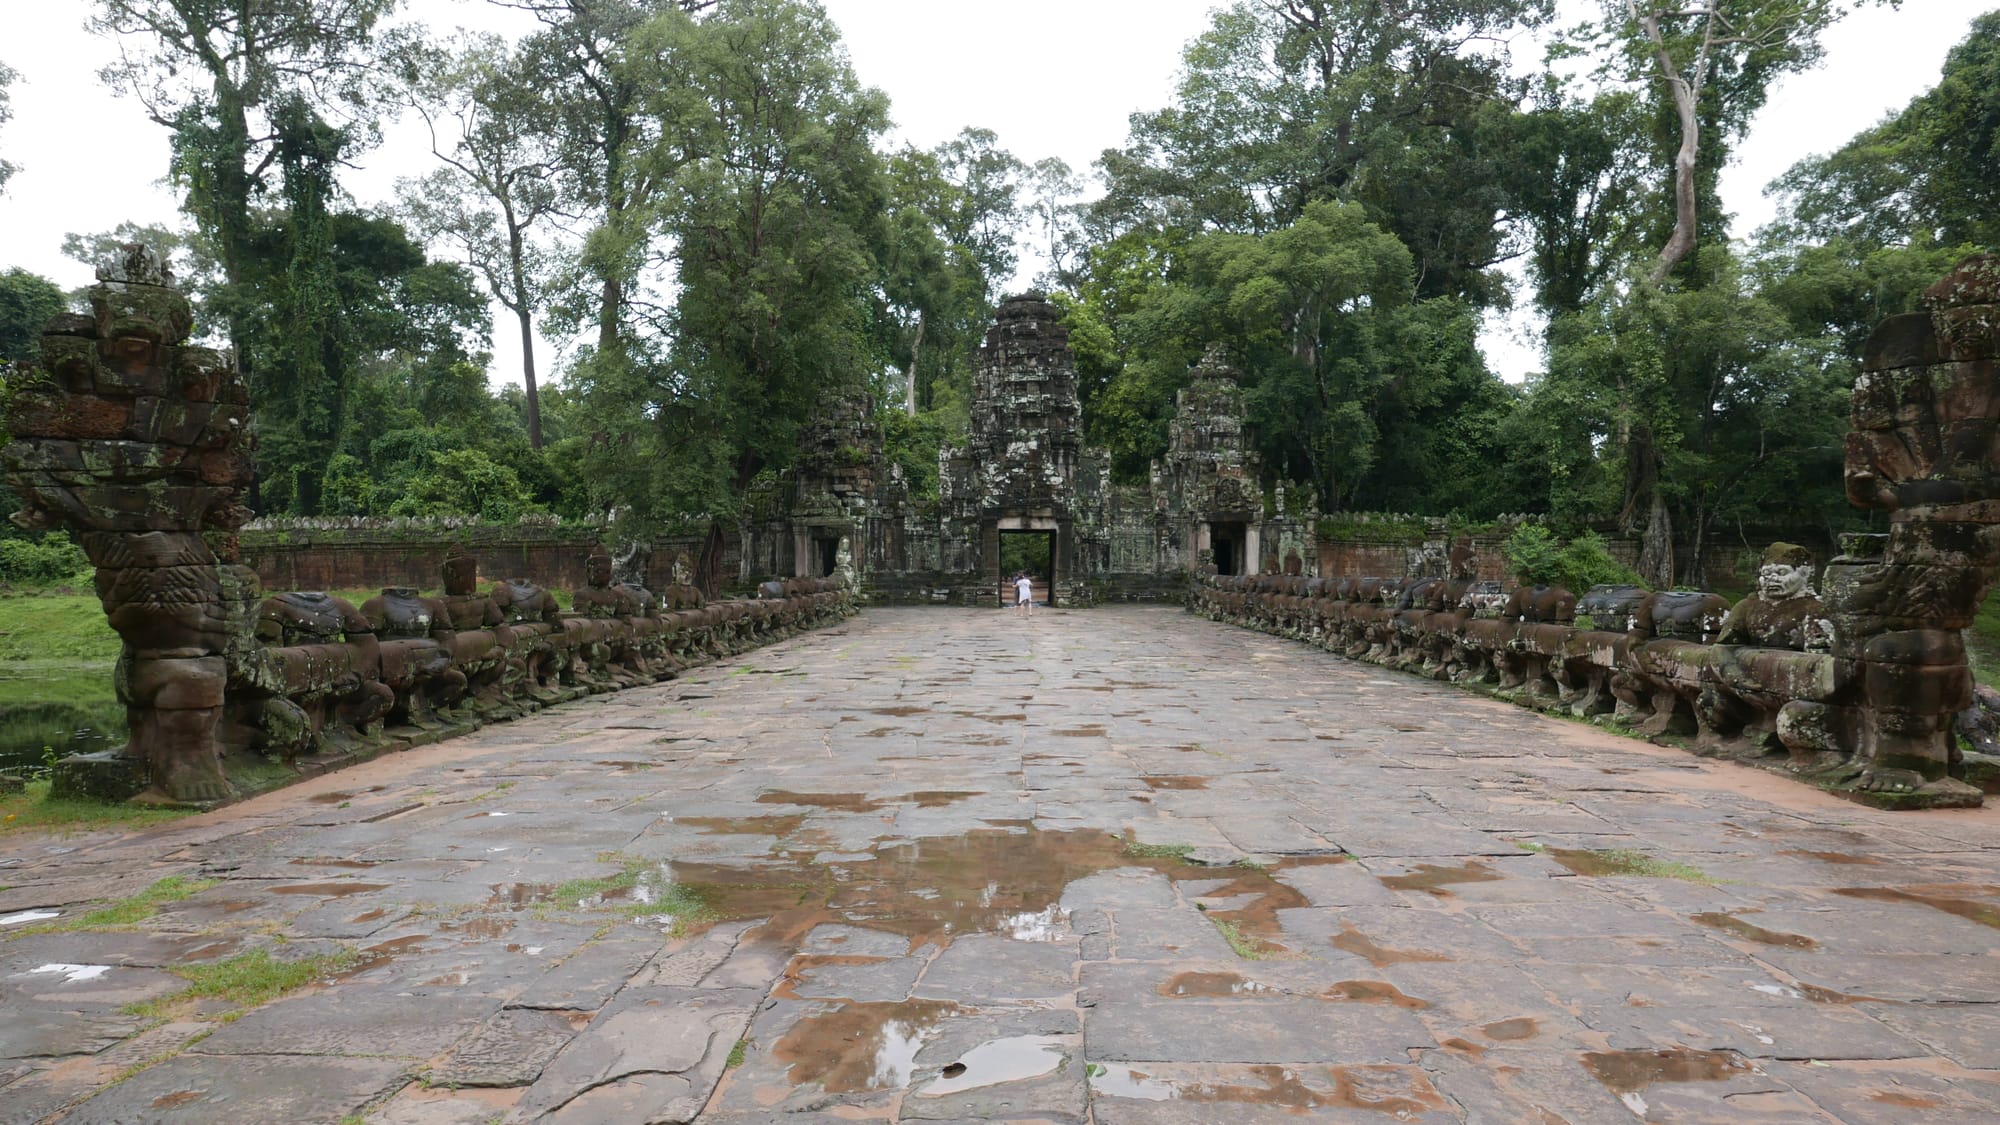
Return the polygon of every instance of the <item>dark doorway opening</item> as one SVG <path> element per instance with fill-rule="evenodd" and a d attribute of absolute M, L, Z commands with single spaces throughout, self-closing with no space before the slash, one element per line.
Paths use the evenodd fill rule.
<path fill-rule="evenodd" d="M 1033 598 L 1039 604 L 1053 604 L 1052 586 L 1056 531 L 1015 531 L 1001 530 L 999 534 L 999 554 L 998 579 L 1002 606 L 1011 606 L 1016 603 L 1015 576 L 1025 571 L 1033 581 Z"/>
<path fill-rule="evenodd" d="M 815 568 L 810 576 L 823 578 L 833 576 L 837 566 L 839 541 L 837 537 L 825 536 L 814 536 L 811 541 L 811 557 Z"/>
<path fill-rule="evenodd" d="M 1210 537 L 1212 556 L 1219 575 L 1240 575 L 1248 572 L 1244 570 L 1247 539 L 1246 524 L 1242 522 L 1218 522 L 1210 524 Z"/>

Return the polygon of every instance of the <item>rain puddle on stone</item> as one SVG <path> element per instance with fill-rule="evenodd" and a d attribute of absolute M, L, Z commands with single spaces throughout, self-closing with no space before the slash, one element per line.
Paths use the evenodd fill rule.
<path fill-rule="evenodd" d="M 1279 940 L 1283 933 L 1278 916 L 1279 911 L 1311 906 L 1309 900 L 1293 887 L 1274 878 L 1275 874 L 1298 868 L 1347 862 L 1345 856 L 1308 856 L 1287 858 L 1267 868 L 1245 869 L 1224 885 L 1197 895 L 1197 902 L 1206 905 L 1204 912 L 1210 920 L 1230 923 L 1240 934 L 1255 941 L 1259 955 L 1280 956 L 1296 953 Z M 1182 867 L 1166 871 L 1171 879 L 1202 878 L 1203 869 Z"/>
<path fill-rule="evenodd" d="M 1883 861 L 1873 857 L 1834 852 L 1793 849 L 1783 850 L 1778 854 L 1809 858 L 1837 865 L 1872 866 L 1883 866 Z"/>
<path fill-rule="evenodd" d="M 95 980 L 109 972 L 112 966 L 108 965 L 91 965 L 60 963 L 47 963 L 28 971 L 26 975 L 59 974 L 64 977 L 62 984 L 84 982 Z"/>
<path fill-rule="evenodd" d="M 825 809 L 839 812 L 858 813 L 877 811 L 888 802 L 872 799 L 861 793 L 806 793 L 787 791 L 767 791 L 755 798 L 757 803 L 798 805 Z"/>
<path fill-rule="evenodd" d="M 554 900 L 556 885 L 543 883 L 509 883 L 491 885 L 492 895 L 483 903 L 486 907 L 513 910 L 549 903 Z"/>
<path fill-rule="evenodd" d="M 794 832 L 806 818 L 806 814 L 790 814 L 752 817 L 727 818 L 723 817 L 671 817 L 673 824 L 694 828 L 708 835 L 759 835 L 781 837 Z"/>
<path fill-rule="evenodd" d="M 293 865 L 337 868 L 338 869 L 367 869 L 378 865 L 384 861 L 372 860 L 339 859 L 324 857 L 301 857 L 292 859 L 288 862 Z"/>
<path fill-rule="evenodd" d="M 1445 866 L 1421 863 L 1412 871 L 1403 875 L 1378 877 L 1383 886 L 1391 890 L 1410 891 L 1423 891 L 1438 897 L 1452 897 L 1452 892 L 1444 888 L 1454 884 L 1478 883 L 1504 880 L 1505 876 L 1473 860 L 1461 866 Z"/>
<path fill-rule="evenodd" d="M 352 967 L 338 976 L 337 980 L 346 981 L 389 963 L 402 954 L 414 951 L 422 952 L 424 942 L 430 940 L 430 935 L 416 934 L 387 940 L 365 947 L 358 951 L 358 959 Z"/>
<path fill-rule="evenodd" d="M 1338 949 L 1361 956 L 1368 960 L 1378 969 L 1401 963 L 1446 962 L 1451 960 L 1449 956 L 1425 951 L 1408 951 L 1391 949 L 1378 945 L 1351 924 L 1343 923 L 1341 933 L 1331 938 L 1331 944 Z"/>
<path fill-rule="evenodd" d="M 353 792 L 342 791 L 317 795 L 307 799 L 310 803 L 321 804 L 337 804 L 365 794 L 385 791 L 387 786 L 372 786 L 365 789 Z"/>
<path fill-rule="evenodd" d="M 1092 1066 L 1089 1083 L 1096 1096 L 1149 1100 L 1277 1106 L 1287 1110 L 1338 1109 L 1367 1110 L 1406 1119 L 1446 1110 L 1444 1099 L 1426 1079 L 1408 1068 L 1392 1066 L 1175 1066 L 1171 1074 L 1150 1072 L 1124 1065 Z"/>
<path fill-rule="evenodd" d="M 1815 950 L 1820 946 L 1817 941 L 1805 936 L 1764 929 L 1734 915 L 1720 912 L 1706 912 L 1691 915 L 1690 919 L 1700 925 L 1721 931 L 1733 936 L 1761 944 L 1805 950 Z"/>
<path fill-rule="evenodd" d="M 1061 1036 L 1024 1035 L 991 1040 L 976 1046 L 943 1069 L 940 1077 L 915 1091 L 920 1097 L 937 1097 L 981 1087 L 1028 1079 L 1055 1072 L 1068 1060 Z"/>
<path fill-rule="evenodd" d="M 816 965 L 848 963 L 843 957 L 790 956 L 812 929 L 832 922 L 898 935 L 912 953 L 926 946 L 946 947 L 960 935 L 994 934 L 1024 941 L 1068 940 L 1068 915 L 1059 904 L 1064 890 L 1076 880 L 1108 870 L 1145 868 L 1178 880 L 1227 881 L 1209 893 L 1229 899 L 1232 909 L 1213 911 L 1212 916 L 1241 919 L 1246 932 L 1276 932 L 1276 910 L 1306 903 L 1300 894 L 1272 876 L 1293 864 L 1339 862 L 1338 856 L 1284 862 L 1269 870 L 1201 868 L 1170 857 L 1129 855 L 1125 839 L 1099 831 L 1050 832 L 1024 827 L 877 845 L 871 861 L 848 863 L 765 862 L 746 867 L 670 862 L 661 871 L 702 902 L 713 920 L 766 919 L 742 938 L 744 948 L 762 946 L 790 962 L 782 972 L 793 982 Z M 793 1085 L 815 1084 L 831 1093 L 893 1087 L 906 1081 L 916 1050 L 956 1008 L 945 1002 L 911 1001 L 899 1003 L 849 1002 L 801 1020 L 774 1049 L 774 1057 L 788 1065 Z M 998 1063 L 967 1058 L 966 1083 L 1009 1080 L 984 1075 Z M 1008 1045 L 1007 1052 L 1024 1052 L 1040 1072 L 1059 1058 L 1035 1046 Z M 1188 996 L 1231 987 L 1220 973 L 1210 983 L 1184 978 Z"/>
<path fill-rule="evenodd" d="M 333 898 L 344 897 L 386 889 L 389 885 L 357 882 L 325 882 L 279 886 L 270 888 L 271 893 L 285 895 L 310 895 Z"/>
<path fill-rule="evenodd" d="M 514 921 L 505 918 L 488 916 L 478 916 L 459 922 L 446 922 L 440 928 L 449 932 L 459 933 L 472 940 L 492 940 L 503 936 L 514 928 Z"/>
<path fill-rule="evenodd" d="M 52 910 L 39 910 L 32 909 L 0 916 L 0 926 L 24 925 L 54 919 L 61 916 L 61 912 Z"/>
<path fill-rule="evenodd" d="M 1641 1091 L 1654 1084 L 1705 1081 L 1723 1081 L 1752 1072 L 1749 1064 L 1736 1052 L 1697 1050 L 1683 1047 L 1663 1050 L 1628 1050 L 1585 1053 L 1582 1060 L 1586 1069 L 1635 1113 L 1644 1118 L 1648 1107 Z"/>
<path fill-rule="evenodd" d="M 1497 1041 L 1507 1042 L 1531 1039 L 1537 1037 L 1540 1031 L 1538 1022 L 1535 1018 L 1518 1017 L 1485 1024 L 1481 1029 L 1486 1036 Z"/>
<path fill-rule="evenodd" d="M 1175 998 L 1211 998 L 1235 996 L 1273 991 L 1270 987 L 1233 972 L 1216 972 L 1190 971 L 1176 974 L 1157 986 L 1156 991 L 1163 996 Z"/>
<path fill-rule="evenodd" d="M 961 1010 L 949 1001 L 915 1000 L 893 1003 L 849 1003 L 834 1011 L 805 1017 L 794 1024 L 773 1047 L 773 1058 L 789 1067 L 788 1080 L 795 1086 L 814 1085 L 832 1094 L 898 1089 L 909 1083 L 916 1055 L 944 1018 Z"/>
<path fill-rule="evenodd" d="M 1988 927 L 2000 929 L 2000 906 L 1959 896 L 1965 893 L 1991 895 L 2000 893 L 2000 889 L 1992 886 L 1949 885 L 1919 886 L 1908 889 L 1882 888 L 1835 888 L 1832 893 L 1845 897 L 1869 900 L 1917 904 L 1961 917 Z"/>
<path fill-rule="evenodd" d="M 1425 1010 L 1430 1006 L 1429 1002 L 1406 994 L 1387 982 L 1352 980 L 1335 983 L 1322 992 L 1321 997 L 1328 1000 L 1386 1004 L 1407 1010 L 1416 1011 Z"/>

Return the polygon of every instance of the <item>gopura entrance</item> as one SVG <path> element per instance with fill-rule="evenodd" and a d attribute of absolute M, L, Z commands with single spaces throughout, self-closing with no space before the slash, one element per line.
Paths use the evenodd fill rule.
<path fill-rule="evenodd" d="M 1015 576 L 1026 573 L 1032 581 L 1034 598 L 1039 603 L 1055 604 L 1053 585 L 1054 566 L 1059 533 L 1055 527 L 1039 528 L 1002 527 L 996 528 L 996 548 L 993 554 L 997 563 L 997 587 L 1002 605 L 1013 605 L 1016 599 Z M 1031 520 L 1014 520 L 1009 523 L 1038 522 Z"/>
<path fill-rule="evenodd" d="M 1267 497 L 1239 376 L 1220 348 L 1211 348 L 1190 370 L 1170 424 L 1168 447 L 1142 483 L 1114 484 L 1109 454 L 1084 443 L 1076 368 L 1059 308 L 1032 291 L 1003 301 L 975 356 L 967 437 L 941 448 L 934 496 L 886 455 L 883 430 L 866 395 L 828 400 L 801 438 L 801 457 L 787 478 L 773 486 L 769 521 L 746 524 L 740 577 L 823 575 L 844 550 L 870 604 L 1012 604 L 1014 575 L 1025 569 L 1037 579 L 1037 599 L 1068 607 L 1124 600 L 1175 600 L 1184 596 L 1188 576 L 1211 564 L 1230 574 L 1255 574 L 1296 550 L 1312 566 L 1316 511 L 1307 492 L 1280 486 Z"/>
<path fill-rule="evenodd" d="M 1077 563 L 1078 476 L 1083 453 L 1075 368 L 1058 308 L 1033 292 L 1004 301 L 975 359 L 970 435 L 965 449 L 946 450 L 944 488 L 947 510 L 979 531 L 971 569 L 990 580 L 991 604 L 1012 604 L 1012 576 L 1025 570 L 1037 581 L 1036 598 L 1058 605 L 1088 601 Z M 1089 475 L 1102 478 L 1104 466 L 1090 465 Z"/>

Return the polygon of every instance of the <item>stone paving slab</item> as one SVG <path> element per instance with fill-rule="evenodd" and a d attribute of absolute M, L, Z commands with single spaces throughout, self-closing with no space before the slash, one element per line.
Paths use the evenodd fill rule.
<path fill-rule="evenodd" d="M 218 1056 L 189 1054 L 164 1062 L 98 1094 L 61 1117 L 67 1125 L 137 1125 L 143 1123 L 202 1125 L 216 1121 L 321 1123 L 333 1125 L 405 1084 L 408 1079 L 408 1066 L 393 1060 L 356 1058 L 282 1056 Z"/>
<path fill-rule="evenodd" d="M 1897 816 L 1789 784 L 1156 607 L 1011 616 L 969 610 L 886 610 L 652 687 L 590 699 L 146 831 L 0 835 L 0 917 L 40 907 L 56 915 L 0 927 L 0 1121 L 365 1121 L 382 1125 L 554 1122 L 1072 1121 L 1079 1122 L 1451 1121 L 1984 1122 L 2000 1118 L 2000 809 Z M 179 996 L 185 969 L 248 955 L 339 966 L 263 1004 Z M 50 932 L 172 875 L 218 882 L 133 924 Z"/>

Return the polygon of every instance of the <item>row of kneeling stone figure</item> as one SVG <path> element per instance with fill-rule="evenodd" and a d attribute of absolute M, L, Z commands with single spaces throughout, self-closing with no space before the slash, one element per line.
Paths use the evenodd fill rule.
<path fill-rule="evenodd" d="M 684 577 L 658 594 L 635 583 L 612 583 L 610 557 L 600 552 L 589 559 L 589 585 L 574 592 L 567 612 L 548 590 L 522 578 L 499 581 L 481 591 L 473 558 L 455 549 L 445 560 L 441 596 L 393 586 L 358 605 L 321 591 L 264 596 L 246 615 L 253 618 L 255 643 L 232 655 L 220 750 L 261 752 L 287 758 L 364 750 L 384 742 L 423 743 L 593 693 L 657 682 L 688 668 L 838 621 L 857 611 L 841 578 L 765 582 L 756 598 L 708 602 Z"/>
<path fill-rule="evenodd" d="M 1697 752 L 1780 766 L 1834 788 L 1859 788 L 1875 777 L 1853 713 L 1866 704 L 1860 672 L 1834 653 L 1836 619 L 1812 588 L 1812 559 L 1802 547 L 1776 543 L 1762 557 L 1757 590 L 1733 606 L 1713 593 L 1596 585 L 1580 597 L 1558 586 L 1520 586 L 1508 591 L 1498 582 L 1461 578 L 1334 578 L 1198 575 L 1191 587 L 1189 609 L 1204 616 L 1304 641 L 1338 654 L 1442 680 L 1484 685 L 1517 702 L 1587 718 L 1602 716 L 1649 736 L 1690 735 Z M 1979 791 L 1957 785 L 1946 803 L 1977 804 Z"/>

